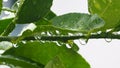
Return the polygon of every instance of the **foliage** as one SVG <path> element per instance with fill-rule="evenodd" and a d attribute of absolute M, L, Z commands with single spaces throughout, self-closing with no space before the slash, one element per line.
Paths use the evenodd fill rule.
<path fill-rule="evenodd" d="M 90 13 L 95 14 L 96 13 L 102 18 L 106 21 L 106 23 L 104 27 L 104 29 L 108 29 L 113 28 L 118 25 L 120 25 L 119 22 L 120 24 L 119 20 L 120 22 L 120 14 L 119 10 L 120 12 L 119 0 L 101 0 L 103 1 L 97 0 L 88 0 L 89 2 L 88 1 L 89 5 L 89 9 Z"/>
<path fill-rule="evenodd" d="M 50 9 L 52 5 L 52 0 L 46 0 L 48 1 L 42 0 L 19 0 L 12 6 L 16 9 L 9 9 L 3 10 L 2 4 L 2 0 L 0 0 L 0 12 L 3 11 L 8 11 L 12 13 L 14 12 L 14 17 L 10 18 L 1 19 L 0 22 L 0 49 L 5 51 L 0 56 L 0 64 L 2 64 L 7 65 L 13 68 L 19 68 L 17 67 L 24 68 L 90 68 L 90 66 L 87 62 L 78 52 L 79 49 L 78 45 L 73 41 L 76 39 L 86 39 L 86 43 L 90 37 L 90 39 L 95 38 L 115 38 L 120 39 L 120 36 L 112 33 L 116 32 L 120 30 L 119 26 L 120 26 L 119 22 L 120 22 L 119 17 L 120 13 L 119 11 L 120 9 L 118 0 L 88 0 L 90 14 L 80 13 L 70 13 L 59 16 L 58 16 L 52 11 Z M 16 24 L 28 24 L 33 23 L 37 27 L 33 29 L 35 30 L 26 30 L 19 36 L 9 36 L 9 35 L 14 29 Z M 13 44 L 12 45 L 4 43 L 8 43 L 3 41 L 8 41 Z M 106 30 L 111 29 L 110 32 Z M 111 13 L 113 13 L 112 15 L 111 17 Z M 19 4 L 19 5 L 16 4 L 20 3 Z"/>

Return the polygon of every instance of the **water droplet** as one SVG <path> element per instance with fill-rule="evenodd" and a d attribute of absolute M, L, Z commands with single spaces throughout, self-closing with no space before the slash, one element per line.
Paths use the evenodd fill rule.
<path fill-rule="evenodd" d="M 37 40 L 41 40 L 41 37 L 38 35 L 37 35 L 33 37 Z"/>
<path fill-rule="evenodd" d="M 79 39 L 79 43 L 82 45 L 86 45 L 87 44 L 86 40 L 88 39 Z"/>
<path fill-rule="evenodd" d="M 114 32 L 111 34 L 118 35 L 120 34 L 120 32 Z"/>
<path fill-rule="evenodd" d="M 57 41 L 53 41 L 59 46 L 61 46 L 61 43 Z"/>
<path fill-rule="evenodd" d="M 41 35 L 45 35 L 46 33 L 45 32 L 41 32 Z"/>
<path fill-rule="evenodd" d="M 98 31 L 97 34 L 101 34 L 102 32 L 103 31 Z"/>
<path fill-rule="evenodd" d="M 73 36 L 73 34 L 72 33 L 68 33 L 68 35 Z"/>
<path fill-rule="evenodd" d="M 60 33 L 57 29 L 56 32 L 57 34 L 61 34 Z"/>
<path fill-rule="evenodd" d="M 68 44 L 66 44 L 67 49 L 68 48 L 70 48 L 72 47 Z"/>
<path fill-rule="evenodd" d="M 26 41 L 22 41 L 23 44 L 26 44 Z"/>
<path fill-rule="evenodd" d="M 12 43 L 12 46 L 16 48 L 18 47 L 17 44 Z"/>
<path fill-rule="evenodd" d="M 40 41 L 41 43 L 45 43 L 45 41 Z"/>
<path fill-rule="evenodd" d="M 112 31 L 112 29 L 107 29 L 106 32 L 108 32 Z"/>
<path fill-rule="evenodd" d="M 105 41 L 109 43 L 113 40 L 111 39 L 106 39 L 105 37 Z"/>
<path fill-rule="evenodd" d="M 52 36 L 51 35 L 48 31 L 47 34 L 48 36 Z"/>

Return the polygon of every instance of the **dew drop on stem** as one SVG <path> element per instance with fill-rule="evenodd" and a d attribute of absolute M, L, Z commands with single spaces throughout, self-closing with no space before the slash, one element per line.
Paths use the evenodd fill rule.
<path fill-rule="evenodd" d="M 86 40 L 88 39 L 79 39 L 79 43 L 82 45 L 86 45 L 87 44 Z"/>
<path fill-rule="evenodd" d="M 18 45 L 14 43 L 12 43 L 12 46 L 16 48 L 18 47 Z"/>
<path fill-rule="evenodd" d="M 105 41 L 109 43 L 113 40 L 111 39 L 109 39 L 105 38 Z"/>
<path fill-rule="evenodd" d="M 37 40 L 41 40 L 41 37 L 36 35 L 36 36 L 33 37 Z"/>

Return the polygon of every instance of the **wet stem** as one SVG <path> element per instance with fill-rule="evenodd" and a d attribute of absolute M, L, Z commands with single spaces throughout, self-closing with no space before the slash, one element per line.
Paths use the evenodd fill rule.
<path fill-rule="evenodd" d="M 78 36 L 40 36 L 40 39 L 38 40 L 43 40 L 52 41 L 62 41 L 73 40 L 83 38 L 81 39 L 86 39 L 86 36 L 82 36 L 76 35 Z M 115 35 L 111 33 L 102 33 L 100 34 L 92 35 L 88 38 L 91 39 L 101 39 L 99 38 L 112 39 L 110 38 L 115 39 L 120 39 L 120 35 Z M 0 36 L 0 41 L 12 41 L 12 40 L 20 38 L 20 36 L 13 36 L 15 37 L 11 36 L 7 37 L 9 36 Z M 34 36 L 28 36 L 30 37 L 26 37 L 21 40 L 24 40 L 28 41 L 31 40 L 37 40 Z"/>

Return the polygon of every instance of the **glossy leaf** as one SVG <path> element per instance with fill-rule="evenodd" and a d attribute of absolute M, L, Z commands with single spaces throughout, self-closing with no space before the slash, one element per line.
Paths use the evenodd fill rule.
<path fill-rule="evenodd" d="M 103 26 L 104 25 L 104 21 L 97 16 L 96 14 L 92 16 L 87 14 L 73 13 L 69 13 L 71 14 L 61 15 L 63 16 L 54 17 L 50 22 L 48 21 L 43 19 L 43 20 L 41 19 L 40 21 L 36 22 L 37 26 L 37 27 L 33 32 L 29 33 L 28 33 L 24 32 L 23 35 L 21 35 L 25 37 L 24 33 L 27 35 L 25 36 L 37 36 L 35 35 L 40 36 L 47 36 L 45 35 L 51 36 L 55 36 L 68 35 L 69 37 L 69 33 L 73 34 L 74 35 L 78 33 L 87 33 Z"/>
<path fill-rule="evenodd" d="M 55 65 L 57 61 L 58 65 L 62 65 L 60 64 L 64 65 L 65 68 L 90 68 L 89 64 L 81 57 L 83 56 L 81 56 L 76 52 L 71 49 L 66 48 L 65 44 L 59 44 L 60 46 L 59 45 L 58 47 L 58 43 L 52 42 L 38 41 L 40 42 L 26 42 L 26 44 L 21 43 L 17 45 L 20 45 L 16 48 L 13 48 L 5 52 L 4 55 L 11 55 L 24 57 L 30 59 L 31 59 L 36 62 L 41 63 L 44 65 L 48 64 L 47 65 L 46 68 L 50 66 L 48 65 L 54 65 L 55 62 Z M 56 67 L 54 68 L 58 68 L 60 67 Z M 53 68 L 52 66 L 51 68 Z"/>
<path fill-rule="evenodd" d="M 4 0 L 0 0 L 0 14 L 2 10 L 2 1 Z"/>
<path fill-rule="evenodd" d="M 81 31 L 84 32 L 89 32 L 102 27 L 104 26 L 104 21 L 95 14 L 93 15 L 86 14 L 76 13 L 70 13 L 68 14 L 63 15 L 61 16 L 55 17 L 50 21 L 52 22 L 54 26 L 61 28 L 72 30 L 80 31 L 81 33 Z"/>
<path fill-rule="evenodd" d="M 43 43 L 45 42 L 41 42 L 37 41 L 39 42 L 27 42 L 26 44 L 20 43 L 17 45 L 20 47 L 14 48 L 13 48 L 5 52 L 4 54 L 8 54 L 16 56 L 20 56 L 25 57 L 31 59 L 36 62 L 41 63 L 44 65 L 48 63 L 47 62 L 51 60 L 55 55 L 56 57 L 56 54 L 60 52 L 59 46 L 56 46 L 56 44 L 51 42 L 47 42 Z"/>
<path fill-rule="evenodd" d="M 0 64 L 3 64 L 11 67 L 14 68 L 20 67 L 21 68 L 44 68 L 37 65 L 38 64 L 32 63 L 30 62 L 16 57 L 5 55 L 4 56 L 0 56 Z"/>
<path fill-rule="evenodd" d="M 58 57 L 57 55 L 53 60 L 49 61 L 47 65 L 46 64 L 45 68 L 65 68 L 63 64 L 59 58 Z"/>
<path fill-rule="evenodd" d="M 14 19 L 12 18 L 8 18 L 10 19 L 6 19 L 0 20 L 0 35 L 3 31 L 4 33 L 4 31 L 12 21 Z"/>
<path fill-rule="evenodd" d="M 90 13 L 92 14 L 96 14 L 97 13 L 100 17 L 104 19 L 106 23 L 104 27 L 104 29 L 114 28 L 115 26 L 120 25 L 120 21 L 119 23 L 120 19 L 120 11 L 119 13 L 120 9 L 120 2 L 119 4 L 120 0 L 88 0 L 89 7 L 88 5 Z"/>
<path fill-rule="evenodd" d="M 61 53 L 60 53 L 52 60 L 47 64 L 45 68 L 90 68 L 90 66 L 85 62 L 87 61 L 83 60 L 82 56 L 81 56 L 74 51 L 70 49 L 64 49 L 66 50 L 62 50 Z"/>
<path fill-rule="evenodd" d="M 20 7 L 17 13 L 16 17 L 15 22 L 22 24 L 29 23 L 37 21 L 41 18 L 46 16 L 50 10 L 50 8 L 52 4 L 52 0 L 23 0 L 23 2 Z"/>

